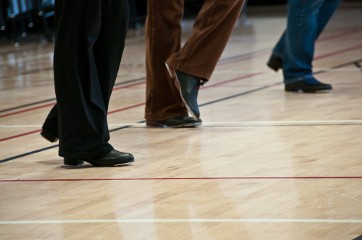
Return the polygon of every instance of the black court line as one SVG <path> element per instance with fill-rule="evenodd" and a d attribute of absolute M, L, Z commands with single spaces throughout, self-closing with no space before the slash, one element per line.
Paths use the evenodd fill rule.
<path fill-rule="evenodd" d="M 0 164 L 6 162 L 10 161 L 24 157 L 31 155 L 48 150 L 59 147 L 59 144 L 58 144 L 43 148 L 28 152 L 18 155 L 1 160 L 0 159 Z M 112 129 L 108 132 L 112 132 L 128 128 L 132 127 L 132 125 L 128 125 L 124 126 Z M 140 121 L 142 122 L 138 122 L 138 123 L 142 123 L 145 121 Z"/>
<path fill-rule="evenodd" d="M 251 90 L 242 92 L 241 93 L 230 96 L 201 104 L 200 107 L 205 106 L 216 103 L 239 97 L 245 95 L 263 90 L 280 84 L 282 83 L 276 83 L 278 84 L 274 84 L 266 86 L 265 86 Z M 48 150 L 60 146 L 58 145 L 52 145 L 54 146 L 47 147 L 32 151 L 28 152 L 18 155 L 4 159 L 0 160 L 0 164 L 3 163 L 21 158 L 27 156 L 31 155 Z M 110 132 L 113 132 L 129 128 L 130 128 L 134 125 L 126 125 L 121 127 L 115 128 L 110 130 Z M 136 123 L 143 123 L 146 121 L 144 120 Z"/>
<path fill-rule="evenodd" d="M 51 146 L 43 148 L 28 152 L 18 155 L 11 157 L 1 160 L 0 159 L 0 164 L 6 162 L 17 159 L 27 156 L 35 154 L 41 152 L 51 149 L 58 147 L 60 145 L 54 145 L 52 146 Z"/>
<path fill-rule="evenodd" d="M 4 113 L 5 112 L 17 110 L 22 108 L 34 106 L 39 104 L 51 102 L 56 100 L 56 98 L 51 98 L 49 99 L 43 100 L 26 104 L 22 105 L 18 105 L 18 106 L 6 109 L 4 109 L 0 110 L 0 113 Z M 132 79 L 127 81 L 121 82 L 115 84 L 114 87 L 122 85 L 124 85 L 137 82 L 143 80 L 145 80 L 145 77 L 141 77 L 141 78 Z"/>
<path fill-rule="evenodd" d="M 51 99 L 47 99 L 39 101 L 26 104 L 6 109 L 4 109 L 0 110 L 0 113 L 2 113 L 10 111 L 17 110 L 22 108 L 34 106 L 36 105 L 50 102 L 55 101 L 55 98 L 49 98 Z"/>
<path fill-rule="evenodd" d="M 199 105 L 201 107 L 228 100 L 234 98 L 235 98 L 246 95 L 252 93 L 264 90 L 278 85 L 282 85 L 283 84 L 281 81 L 280 83 L 276 83 L 274 84 L 268 85 L 254 89 L 248 91 L 244 91 L 238 94 L 233 95 L 219 99 L 204 103 Z M 6 162 L 18 159 L 27 156 L 54 148 L 60 146 L 58 145 L 54 145 L 52 146 L 32 151 L 22 154 L 0 160 L 0 164 Z M 349 65 L 354 64 L 356 61 L 350 61 L 352 62 L 344 63 L 333 67 L 330 69 L 334 69 Z M 118 128 L 112 129 L 109 131 L 112 132 L 124 129 L 130 128 L 134 125 L 127 125 Z M 328 70 L 323 70 L 316 72 L 315 75 L 323 73 L 328 72 Z M 137 122 L 138 123 L 143 123 L 146 121 L 143 121 L 145 120 Z M 351 125 L 349 124 L 337 124 L 340 125 Z M 357 61 L 361 61 L 362 59 L 358 60 Z"/>
<path fill-rule="evenodd" d="M 254 89 L 247 91 L 243 92 L 233 95 L 228 96 L 226 97 L 211 101 L 204 103 L 199 105 L 200 107 L 209 105 L 220 102 L 228 100 L 234 98 L 242 96 L 248 94 L 256 92 L 269 88 L 279 85 L 284 84 L 282 83 L 276 83 L 274 84 L 268 85 Z"/>
<path fill-rule="evenodd" d="M 220 58 L 219 64 L 226 64 L 230 62 L 228 61 L 237 61 L 241 58 L 247 56 L 252 55 L 256 53 L 264 51 L 269 49 L 260 49 L 262 50 L 258 50 L 241 54 L 225 58 L 221 59 Z M 57 100 L 54 98 L 50 98 L 52 99 L 48 99 L 30 103 L 6 109 L 4 109 L 0 110 L 0 113 L 11 111 L 19 109 L 36 105 L 43 103 L 51 102 Z M 127 84 L 136 82 L 142 80 L 143 80 L 147 77 L 144 77 L 146 76 L 135 79 L 133 79 L 115 84 L 114 86 L 124 85 Z M 128 64 L 123 64 L 126 65 Z"/>
<path fill-rule="evenodd" d="M 250 52 L 245 53 L 225 58 L 219 60 L 219 65 L 227 64 L 233 61 L 237 61 L 241 58 L 243 57 L 252 56 L 253 54 L 257 54 L 271 49 L 269 48 L 264 48 L 266 49 L 261 49 Z M 52 99 L 48 99 L 35 102 L 17 106 L 15 107 L 0 110 L 0 113 L 11 111 L 40 104 L 49 102 L 57 100 L 54 98 L 50 98 Z M 331 68 L 338 68 L 352 64 L 353 64 L 362 71 L 362 66 L 358 63 L 362 61 L 362 59 L 358 59 L 360 60 L 345 63 Z M 113 86 L 118 86 L 136 82 L 142 80 L 143 80 L 147 77 L 141 77 L 136 79 L 132 79 L 127 81 L 117 83 Z M 322 70 L 317 72 L 314 74 L 316 75 L 320 73 L 326 72 L 326 70 Z"/>
<path fill-rule="evenodd" d="M 330 69 L 336 69 L 344 67 L 350 65 L 355 65 L 356 67 L 361 69 L 362 72 L 362 70 L 361 65 L 358 63 L 362 61 L 362 58 L 359 59 L 355 60 L 354 60 L 344 63 L 331 67 Z M 328 68 L 327 70 L 321 70 L 314 73 L 314 75 L 320 74 L 326 72 L 328 72 Z"/>
<path fill-rule="evenodd" d="M 361 72 L 362 70 L 361 64 L 360 66 L 359 63 L 360 62 L 362 61 L 362 57 L 361 59 L 355 60 L 345 63 L 331 67 L 330 69 L 336 69 L 344 67 L 349 65 L 353 65 L 357 67 L 357 68 L 361 68 Z M 316 75 L 324 73 L 329 72 L 329 69 L 327 69 L 323 70 L 317 71 L 313 74 Z"/>
<path fill-rule="evenodd" d="M 57 99 L 55 98 L 50 98 L 52 99 L 48 99 L 30 103 L 6 109 L 1 109 L 0 112 L 1 113 L 12 111 L 26 107 L 30 107 L 36 105 L 49 102 L 54 101 Z M 268 49 L 261 49 L 263 50 L 258 50 L 256 51 L 245 53 L 238 55 L 225 58 L 220 60 L 219 62 L 222 64 L 228 63 L 228 61 L 236 61 L 245 56 L 251 55 L 256 53 L 259 52 L 267 50 Z M 118 86 L 136 82 L 142 80 L 143 80 L 147 77 L 140 77 L 140 78 L 128 80 L 123 82 L 117 83 L 113 86 Z"/>

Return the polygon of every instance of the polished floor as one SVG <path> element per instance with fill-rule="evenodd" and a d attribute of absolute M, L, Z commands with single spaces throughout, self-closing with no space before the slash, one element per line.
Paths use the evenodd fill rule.
<path fill-rule="evenodd" d="M 63 239 L 192 240 L 260 240 L 351 240 L 362 236 L 362 2 L 345 0 L 317 42 L 314 66 L 317 79 L 333 84 L 333 92 L 317 94 L 289 93 L 283 91 L 282 74 L 271 71 L 265 64 L 273 46 L 285 27 L 286 7 L 249 7 L 247 25 L 240 19 L 210 82 L 201 88 L 199 100 L 203 126 L 193 129 L 161 129 L 147 128 L 144 123 L 145 80 L 144 51 L 144 29 L 130 30 L 124 56 L 110 104 L 109 119 L 111 142 L 117 149 L 134 153 L 135 161 L 132 165 L 112 168 L 97 168 L 87 165 L 78 169 L 68 169 L 62 166 L 62 160 L 57 153 L 57 143 L 50 144 L 39 136 L 40 126 L 55 100 L 52 76 L 52 44 L 42 40 L 40 36 L 22 40 L 17 48 L 5 39 L 0 40 L 0 240 Z M 184 21 L 184 38 L 190 34 L 193 19 Z"/>

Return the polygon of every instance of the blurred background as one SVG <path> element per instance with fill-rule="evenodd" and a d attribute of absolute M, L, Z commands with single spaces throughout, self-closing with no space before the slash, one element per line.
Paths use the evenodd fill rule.
<path fill-rule="evenodd" d="M 0 43 L 11 41 L 17 46 L 22 41 L 31 39 L 32 36 L 36 35 L 38 41 L 40 36 L 47 41 L 52 41 L 53 37 L 54 17 L 54 6 L 55 0 L 0 0 Z M 130 28 L 139 28 L 143 27 L 147 10 L 147 0 L 128 0 L 130 4 L 130 12 L 131 16 L 130 23 Z M 185 16 L 193 16 L 197 13 L 204 0 L 185 0 Z M 249 0 L 246 5 L 267 5 L 286 4 L 286 0 L 275 0 L 271 1 L 261 0 Z"/>

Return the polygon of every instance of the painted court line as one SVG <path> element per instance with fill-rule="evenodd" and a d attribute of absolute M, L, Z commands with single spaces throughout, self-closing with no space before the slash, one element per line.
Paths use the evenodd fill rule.
<path fill-rule="evenodd" d="M 41 128 L 42 125 L 38 124 L 40 125 L 0 125 L 0 128 L 38 128 L 36 129 Z"/>
<path fill-rule="evenodd" d="M 233 127 L 254 126 L 311 126 L 318 125 L 316 126 L 325 125 L 362 125 L 362 120 L 311 120 L 307 121 L 248 121 L 226 122 L 203 122 L 202 125 L 204 127 Z M 135 123 L 129 123 L 123 122 L 125 123 L 118 123 L 108 124 L 109 127 L 129 126 L 134 127 L 145 127 L 145 122 Z M 41 127 L 41 125 L 0 125 L 0 128 L 37 128 Z"/>
<path fill-rule="evenodd" d="M 298 126 L 329 125 L 362 125 L 362 120 L 311 120 L 307 121 L 251 121 L 229 122 L 203 122 L 202 126 L 209 127 L 227 127 L 248 126 Z"/>
<path fill-rule="evenodd" d="M 99 181 L 200 181 L 207 180 L 205 181 L 228 180 L 282 180 L 332 180 L 348 180 L 352 179 L 357 180 L 362 180 L 362 176 L 233 176 L 228 177 L 226 176 L 222 176 L 220 177 L 168 177 L 160 178 L 144 177 L 122 178 L 69 178 L 63 179 L 59 178 L 49 179 L 51 178 L 45 179 L 0 179 L 0 183 L 15 183 L 48 182 L 77 182 L 86 181 L 90 182 Z M 82 167 L 77 168 L 81 169 Z"/>
<path fill-rule="evenodd" d="M 338 125 L 362 125 L 362 120 L 310 120 L 308 121 L 248 121 L 226 122 L 209 122 L 205 121 L 202 123 L 202 127 L 235 127 L 256 126 L 316 126 L 329 125 L 333 126 Z M 145 127 L 145 124 L 142 122 L 138 123 L 122 123 L 108 124 L 114 127 L 127 125 L 133 128 L 140 127 Z"/>
<path fill-rule="evenodd" d="M 238 218 L 236 219 L 94 219 L 72 220 L 29 220 L 7 221 L 0 221 L 0 225 L 14 225 L 37 224 L 73 224 L 96 223 L 328 223 L 337 224 L 344 223 L 349 224 L 353 223 L 358 224 L 362 224 L 362 219 L 285 219 L 263 218 Z"/>

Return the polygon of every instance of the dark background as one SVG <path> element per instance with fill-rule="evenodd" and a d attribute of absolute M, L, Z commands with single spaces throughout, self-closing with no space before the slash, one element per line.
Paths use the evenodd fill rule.
<path fill-rule="evenodd" d="M 147 11 L 147 0 L 130 0 L 131 8 L 131 26 L 137 27 L 137 24 L 142 23 Z M 205 0 L 185 0 L 185 15 L 193 15 L 197 13 L 204 1 Z M 247 3 L 248 6 L 257 5 L 271 5 L 286 4 L 287 0 L 267 0 L 269 1 L 263 0 L 248 0 Z M 166 0 L 169 1 L 173 1 L 171 0 Z"/>
<path fill-rule="evenodd" d="M 0 0 L 0 36 L 1 40 L 10 41 L 17 43 L 24 41 L 34 35 L 43 37 L 48 41 L 52 41 L 53 36 L 54 18 L 54 0 Z M 138 28 L 143 27 L 147 11 L 147 0 L 128 0 L 130 4 L 130 28 Z M 185 16 L 193 17 L 197 14 L 204 1 L 205 0 L 185 0 Z M 286 4 L 286 0 L 249 0 L 246 5 L 267 5 Z M 164 0 L 167 1 L 174 1 L 172 0 Z"/>
<path fill-rule="evenodd" d="M 287 0 L 267 0 L 269 1 L 263 0 L 249 0 L 246 5 L 269 5 L 286 4 Z M 147 4 L 147 0 L 132 0 L 129 2 L 132 4 L 134 5 L 136 9 L 135 10 L 139 15 L 143 15 L 143 17 L 146 13 Z M 185 11 L 189 11 L 193 12 L 198 10 L 204 1 L 205 0 L 185 0 Z M 132 3 L 130 2 L 134 2 L 135 3 Z M 168 0 L 171 1 L 173 0 Z"/>

